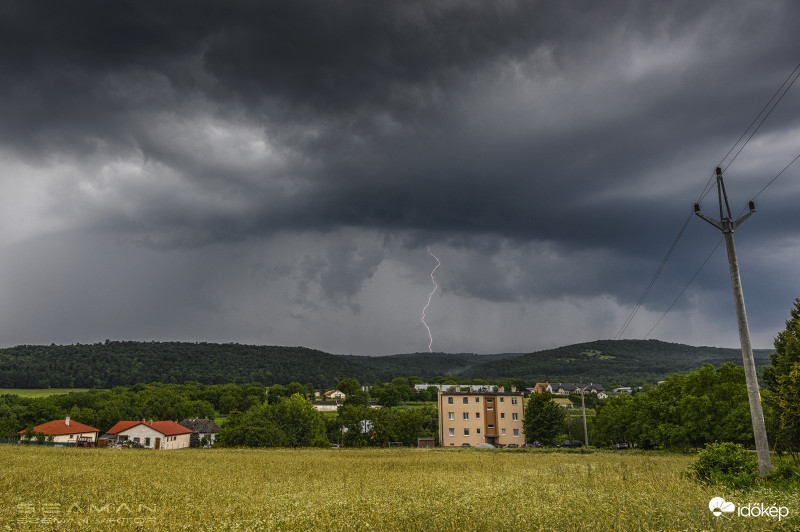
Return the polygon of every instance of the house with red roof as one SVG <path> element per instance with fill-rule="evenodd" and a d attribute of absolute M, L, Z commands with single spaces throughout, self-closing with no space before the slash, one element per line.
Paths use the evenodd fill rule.
<path fill-rule="evenodd" d="M 75 444 L 78 440 L 96 442 L 99 431 L 99 429 L 71 420 L 69 416 L 64 419 L 55 420 L 33 427 L 33 432 L 40 432 L 53 437 L 53 442 L 58 443 L 71 443 Z M 18 434 L 23 435 L 26 431 L 22 430 Z"/>
<path fill-rule="evenodd" d="M 190 437 L 193 431 L 173 421 L 148 421 L 144 419 L 140 421 L 118 421 L 102 438 L 119 442 L 132 441 L 141 445 L 146 448 L 159 449 L 173 449 L 188 448 L 190 444 Z"/>

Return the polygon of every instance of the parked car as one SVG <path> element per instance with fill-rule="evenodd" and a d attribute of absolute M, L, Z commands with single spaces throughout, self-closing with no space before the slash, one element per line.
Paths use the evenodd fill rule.
<path fill-rule="evenodd" d="M 613 449 L 627 449 L 629 448 L 629 444 L 627 442 L 623 441 L 618 441 L 620 442 L 616 442 L 610 447 Z"/>
<path fill-rule="evenodd" d="M 544 447 L 543 446 L 539 441 L 535 441 L 525 444 L 525 447 L 540 448 Z"/>
<path fill-rule="evenodd" d="M 580 440 L 566 440 L 556 445 L 556 447 L 561 448 L 580 448 L 584 445 L 583 444 Z"/>
<path fill-rule="evenodd" d="M 463 447 L 470 447 L 472 446 L 468 443 L 464 443 L 460 446 Z"/>
<path fill-rule="evenodd" d="M 518 444 L 515 444 L 511 443 L 513 444 L 509 444 L 506 446 L 510 449 L 513 448 L 517 448 L 519 447 Z"/>

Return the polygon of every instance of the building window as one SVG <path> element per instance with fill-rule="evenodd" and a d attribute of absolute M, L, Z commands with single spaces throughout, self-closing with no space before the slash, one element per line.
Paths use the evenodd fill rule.
<path fill-rule="evenodd" d="M 448 404 L 453 404 L 454 402 L 453 397 L 448 397 Z"/>
<path fill-rule="evenodd" d="M 462 401 L 464 405 L 468 404 L 468 398 L 466 397 L 464 397 Z"/>
<path fill-rule="evenodd" d="M 69 439 L 73 439 L 74 437 L 74 435 L 70 435 L 69 438 Z"/>
<path fill-rule="evenodd" d="M 140 438 L 138 437 L 134 437 L 133 441 L 136 443 L 140 443 Z"/>
<path fill-rule="evenodd" d="M 494 427 L 494 425 L 493 424 L 489 424 L 488 427 L 489 429 L 493 429 Z"/>
<path fill-rule="evenodd" d="M 454 436 L 454 428 L 449 428 L 449 436 Z"/>
<path fill-rule="evenodd" d="M 518 413 L 512 413 L 512 421 L 518 421 Z"/>
<path fill-rule="evenodd" d="M 502 404 L 504 402 L 504 398 L 502 397 L 501 396 L 499 400 Z"/>
<path fill-rule="evenodd" d="M 485 401 L 488 403 L 493 403 L 493 399 L 489 398 Z"/>
<path fill-rule="evenodd" d="M 454 412 L 448 412 L 448 419 L 450 420 L 454 420 Z"/>
<path fill-rule="evenodd" d="M 501 413 L 500 416 L 501 419 L 505 419 L 505 413 Z"/>
<path fill-rule="evenodd" d="M 475 396 L 477 397 L 475 397 L 475 402 L 478 403 L 480 402 L 480 397 Z"/>
<path fill-rule="evenodd" d="M 512 397 L 511 402 L 512 405 L 516 405 L 517 403 L 517 398 L 513 398 Z"/>
<path fill-rule="evenodd" d="M 476 412 L 475 417 L 476 419 L 480 419 L 480 412 Z"/>
<path fill-rule="evenodd" d="M 469 420 L 469 413 L 467 412 L 463 412 L 463 420 Z"/>
<path fill-rule="evenodd" d="M 469 436 L 469 428 L 464 428 L 464 436 Z"/>
<path fill-rule="evenodd" d="M 506 430 L 504 427 L 502 430 L 501 428 L 501 433 L 502 435 L 506 435 Z"/>
<path fill-rule="evenodd" d="M 513 429 L 513 436 L 515 437 L 519 437 L 519 429 Z"/>
<path fill-rule="evenodd" d="M 493 407 L 487 407 L 487 411 L 493 411 Z"/>
<path fill-rule="evenodd" d="M 481 434 L 481 430 L 479 427 L 476 431 L 476 432 L 479 436 Z"/>
<path fill-rule="evenodd" d="M 145 446 L 150 446 L 150 437 L 146 437 L 145 440 Z"/>

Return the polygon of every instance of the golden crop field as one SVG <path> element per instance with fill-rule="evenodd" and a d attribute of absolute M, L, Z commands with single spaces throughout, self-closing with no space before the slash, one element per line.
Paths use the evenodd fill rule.
<path fill-rule="evenodd" d="M 800 496 L 766 489 L 746 493 L 701 487 L 683 475 L 693 458 L 685 455 L 635 452 L 551 452 L 539 450 L 417 449 L 190 450 L 168 451 L 57 448 L 8 444 L 0 446 L 0 530 L 433 530 L 483 531 L 502 530 L 737 530 L 800 529 Z M 714 517 L 708 507 L 709 499 L 719 496 L 737 504 L 756 503 L 788 507 L 789 517 Z"/>

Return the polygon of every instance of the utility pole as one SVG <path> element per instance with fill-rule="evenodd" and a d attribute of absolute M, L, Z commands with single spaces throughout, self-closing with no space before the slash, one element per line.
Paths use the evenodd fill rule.
<path fill-rule="evenodd" d="M 753 201 L 749 201 L 749 212 L 737 220 L 733 221 L 723 180 L 721 168 L 717 167 L 716 172 L 719 201 L 720 217 L 719 221 L 713 219 L 700 213 L 700 205 L 695 202 L 694 209 L 695 214 L 722 231 L 725 239 L 731 279 L 734 297 L 748 395 L 758 461 L 759 471 L 761 478 L 765 478 L 772 468 L 763 412 L 746 313 L 740 276 L 733 235 L 734 230 L 747 218 L 755 212 L 755 205 Z M 725 209 L 723 213 L 723 202 Z"/>
<path fill-rule="evenodd" d="M 581 394 L 583 423 L 585 442 L 586 447 L 588 450 L 589 444 L 588 433 L 586 415 L 585 401 L 584 399 L 585 389 L 581 389 Z"/>

